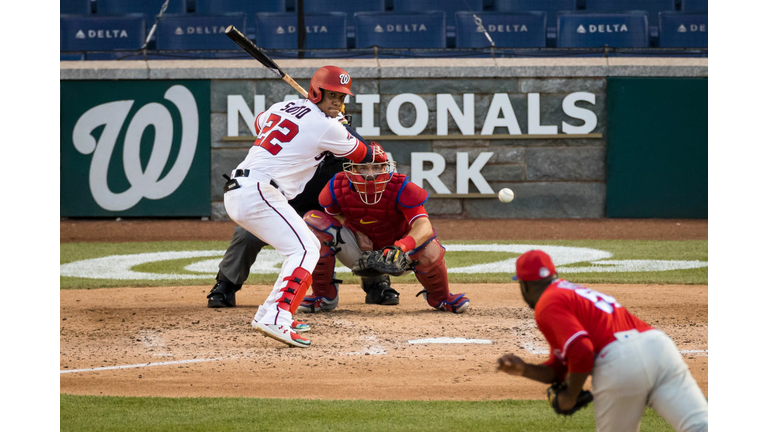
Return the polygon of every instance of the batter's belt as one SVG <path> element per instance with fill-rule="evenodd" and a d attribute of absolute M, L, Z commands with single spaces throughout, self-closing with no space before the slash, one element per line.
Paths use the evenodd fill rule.
<path fill-rule="evenodd" d="M 279 185 L 273 180 L 268 176 L 262 173 L 256 171 L 252 171 L 248 169 L 236 169 L 233 173 L 233 177 L 231 178 L 224 176 L 228 181 L 224 184 L 224 193 L 239 188 L 240 186 L 236 179 L 239 177 L 248 177 L 260 182 L 266 183 L 267 182 L 272 186 L 279 190 L 280 190 Z"/>

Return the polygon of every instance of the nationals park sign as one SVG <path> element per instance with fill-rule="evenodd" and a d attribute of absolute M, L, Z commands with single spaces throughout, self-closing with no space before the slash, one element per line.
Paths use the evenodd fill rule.
<path fill-rule="evenodd" d="M 210 216 L 210 83 L 206 81 L 124 81 L 116 82 L 94 81 L 62 82 L 61 87 L 61 201 L 60 214 L 67 217 L 90 216 Z"/>
<path fill-rule="evenodd" d="M 462 136 L 489 137 L 497 133 L 509 136 L 523 135 L 523 131 L 508 93 L 493 93 L 488 109 L 483 112 L 475 111 L 475 93 L 462 93 L 460 105 L 452 94 L 437 94 L 435 105 L 436 136 L 448 136 L 449 118 L 454 122 Z M 526 119 L 525 130 L 528 136 L 583 135 L 592 133 L 597 126 L 598 118 L 593 110 L 596 102 L 596 94 L 589 92 L 571 92 L 563 98 L 560 107 L 561 111 L 569 120 L 554 124 L 544 124 L 542 120 L 541 93 L 527 93 L 526 98 Z M 396 94 L 383 108 L 388 129 L 397 136 L 417 136 L 423 133 L 428 126 L 430 111 L 427 102 L 422 96 L 411 93 Z M 411 181 L 423 187 L 426 181 L 440 194 L 451 194 L 450 190 L 439 178 L 446 166 L 445 157 L 435 152 L 411 153 Z M 481 152 L 471 164 L 466 153 L 458 151 L 456 161 L 456 194 L 467 194 L 471 180 L 482 195 L 495 193 L 480 172 L 493 155 L 493 152 Z M 242 95 L 230 94 L 227 98 L 227 137 L 239 137 L 239 122 L 241 118 L 248 127 L 252 135 L 256 135 L 254 124 L 256 115 L 267 108 L 264 95 L 254 95 L 253 109 L 249 107 Z M 381 127 L 376 125 L 375 112 L 381 101 L 380 94 L 358 94 L 351 98 L 347 96 L 345 103 L 359 103 L 362 124 L 354 130 L 363 136 L 381 136 Z M 411 125 L 404 125 L 400 117 L 401 108 L 409 104 L 415 112 Z M 482 126 L 478 132 L 475 125 L 478 114 L 483 116 Z M 289 94 L 284 97 L 284 101 L 299 99 L 297 95 Z"/>

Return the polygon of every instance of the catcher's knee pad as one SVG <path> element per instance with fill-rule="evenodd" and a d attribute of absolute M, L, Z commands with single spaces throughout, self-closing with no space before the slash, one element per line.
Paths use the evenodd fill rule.
<path fill-rule="evenodd" d="M 281 295 L 277 303 L 279 308 L 289 311 L 294 315 L 307 290 L 312 283 L 312 276 L 305 268 L 297 267 L 292 274 L 283 280 L 287 282 L 284 287 L 280 289 Z"/>
<path fill-rule="evenodd" d="M 338 220 L 321 211 L 315 210 L 311 210 L 302 217 L 312 231 L 320 241 L 321 245 L 320 250 L 320 257 L 324 257 L 335 253 L 335 249 L 338 242 L 339 231 L 342 227 Z"/>
<path fill-rule="evenodd" d="M 418 261 L 418 263 L 413 270 L 418 274 L 418 272 L 426 273 L 431 271 L 435 268 L 445 264 L 444 262 L 445 248 L 439 243 L 438 239 L 434 239 L 425 245 L 417 252 L 411 255 L 412 260 Z"/>

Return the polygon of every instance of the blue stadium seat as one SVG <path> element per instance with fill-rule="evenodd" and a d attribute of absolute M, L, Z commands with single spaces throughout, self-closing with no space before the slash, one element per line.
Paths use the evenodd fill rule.
<path fill-rule="evenodd" d="M 546 30 L 547 14 L 543 12 L 519 13 L 509 13 L 477 12 L 476 15 L 481 19 L 486 30 L 493 40 L 496 47 L 546 47 Z M 491 46 L 485 35 L 474 21 L 473 12 L 457 12 L 456 17 L 456 48 L 477 48 Z"/>
<path fill-rule="evenodd" d="M 701 12 L 706 13 L 708 12 L 708 0 L 682 0 L 681 7 L 681 12 L 692 12 L 697 13 Z"/>
<path fill-rule="evenodd" d="M 286 8 L 285 0 L 196 0 L 196 14 L 204 15 L 243 12 L 250 18 L 260 12 L 285 12 Z"/>
<path fill-rule="evenodd" d="M 357 48 L 367 48 L 375 46 L 386 48 L 446 48 L 446 17 L 444 12 L 402 13 L 394 13 L 359 12 L 355 14 L 356 39 L 355 43 Z"/>
<path fill-rule="evenodd" d="M 348 47 L 354 47 L 354 26 L 353 17 L 356 12 L 385 12 L 385 0 L 363 0 L 351 1 L 327 0 L 309 0 L 304 2 L 304 10 L 306 14 L 313 14 L 329 12 L 345 12 L 347 15 L 347 37 Z"/>
<path fill-rule="evenodd" d="M 498 12 L 511 12 L 518 13 L 536 11 L 547 12 L 547 26 L 550 38 L 554 39 L 556 35 L 557 19 L 558 12 L 571 12 L 577 10 L 577 0 L 495 0 L 495 10 Z"/>
<path fill-rule="evenodd" d="M 585 11 L 589 13 L 624 13 L 632 11 L 645 11 L 650 18 L 649 25 L 650 43 L 655 44 L 658 37 L 658 24 L 656 18 L 661 11 L 676 11 L 676 0 L 585 0 Z"/>
<path fill-rule="evenodd" d="M 298 46 L 297 13 L 258 13 L 256 19 L 256 42 L 259 47 L 270 50 L 296 50 Z M 305 49 L 336 49 L 345 50 L 347 46 L 346 28 L 347 24 L 347 15 L 343 12 L 331 12 L 322 14 L 305 14 L 305 24 L 306 30 Z M 323 52 L 317 53 L 306 53 L 306 57 L 313 57 L 324 56 Z M 283 56 L 296 57 L 297 53 L 283 53 Z M 344 51 L 336 53 L 336 56 L 343 54 Z M 326 52 L 325 56 L 334 55 Z"/>
<path fill-rule="evenodd" d="M 146 23 L 143 14 L 132 14 L 118 17 L 74 16 L 60 16 L 60 51 L 65 52 L 76 51 L 116 51 L 121 50 L 125 51 L 141 49 L 146 36 Z"/>
<path fill-rule="evenodd" d="M 246 29 L 239 29 L 249 37 L 255 38 L 255 14 L 262 12 L 285 12 L 286 9 L 285 0 L 196 0 L 196 5 L 195 14 L 200 15 L 216 15 L 241 12 L 246 14 Z"/>
<path fill-rule="evenodd" d="M 446 13 L 447 20 L 446 23 L 446 36 L 448 39 L 449 46 L 453 46 L 456 35 L 456 24 L 454 19 L 456 12 L 463 11 L 483 12 L 483 0 L 443 0 L 439 1 L 429 0 L 393 0 L 393 12 L 401 13 L 408 12 L 442 11 Z"/>
<path fill-rule="evenodd" d="M 308 0 L 304 2 L 304 11 L 306 14 L 313 13 L 338 12 L 345 12 L 349 18 L 353 16 L 356 12 L 385 12 L 385 0 L 359 0 L 346 2 L 337 0 Z"/>
<path fill-rule="evenodd" d="M 91 0 L 60 0 L 60 14 L 74 14 L 83 15 L 91 13 Z"/>
<path fill-rule="evenodd" d="M 144 14 L 147 21 L 153 23 L 155 17 L 160 11 L 165 0 L 96 0 L 96 13 L 99 15 L 122 15 L 136 13 Z M 186 0 L 170 0 L 167 8 L 164 14 L 180 14 L 186 12 Z"/>
<path fill-rule="evenodd" d="M 664 48 L 701 48 L 708 47 L 708 14 L 694 14 L 670 12 L 661 12 L 659 15 L 659 47 Z"/>
<path fill-rule="evenodd" d="M 646 11 L 650 17 L 656 17 L 660 11 L 675 11 L 675 0 L 585 0 L 585 11 L 592 13 L 602 12 L 619 13 L 634 11 Z"/>
<path fill-rule="evenodd" d="M 245 13 L 235 13 L 226 15 L 212 16 L 181 15 L 173 14 L 161 17 L 156 30 L 157 50 L 236 50 L 240 48 L 223 33 L 228 25 L 234 25 L 239 28 L 245 28 L 246 18 Z"/>
<path fill-rule="evenodd" d="M 557 47 L 600 47 L 605 46 L 621 48 L 643 48 L 649 46 L 648 17 L 643 11 L 638 13 L 616 14 L 565 13 L 558 15 L 557 40 Z"/>

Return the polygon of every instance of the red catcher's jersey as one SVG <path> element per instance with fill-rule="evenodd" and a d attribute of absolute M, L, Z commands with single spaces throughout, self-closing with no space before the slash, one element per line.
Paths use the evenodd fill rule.
<path fill-rule="evenodd" d="M 567 360 L 568 348 L 571 343 L 581 337 L 587 337 L 592 341 L 595 356 L 607 345 L 616 340 L 615 333 L 634 329 L 640 332 L 652 329 L 650 325 L 631 314 L 616 301 L 613 297 L 567 281 L 563 279 L 556 279 L 544 292 L 535 307 L 535 318 L 537 325 L 549 343 L 551 352 L 550 361 L 555 357 L 563 363 Z"/>
<path fill-rule="evenodd" d="M 345 173 L 341 172 L 331 179 L 321 192 L 319 198 L 319 203 L 324 207 L 326 212 L 333 216 L 342 214 L 345 218 L 345 224 L 355 231 L 360 231 L 368 236 L 373 243 L 374 251 L 391 245 L 406 235 L 412 222 L 421 217 L 429 217 L 423 205 L 428 198 L 428 193 L 422 188 L 409 181 L 406 175 L 394 173 L 388 183 L 380 201 L 372 205 L 365 204 L 361 199 L 359 194 L 346 177 Z"/>

